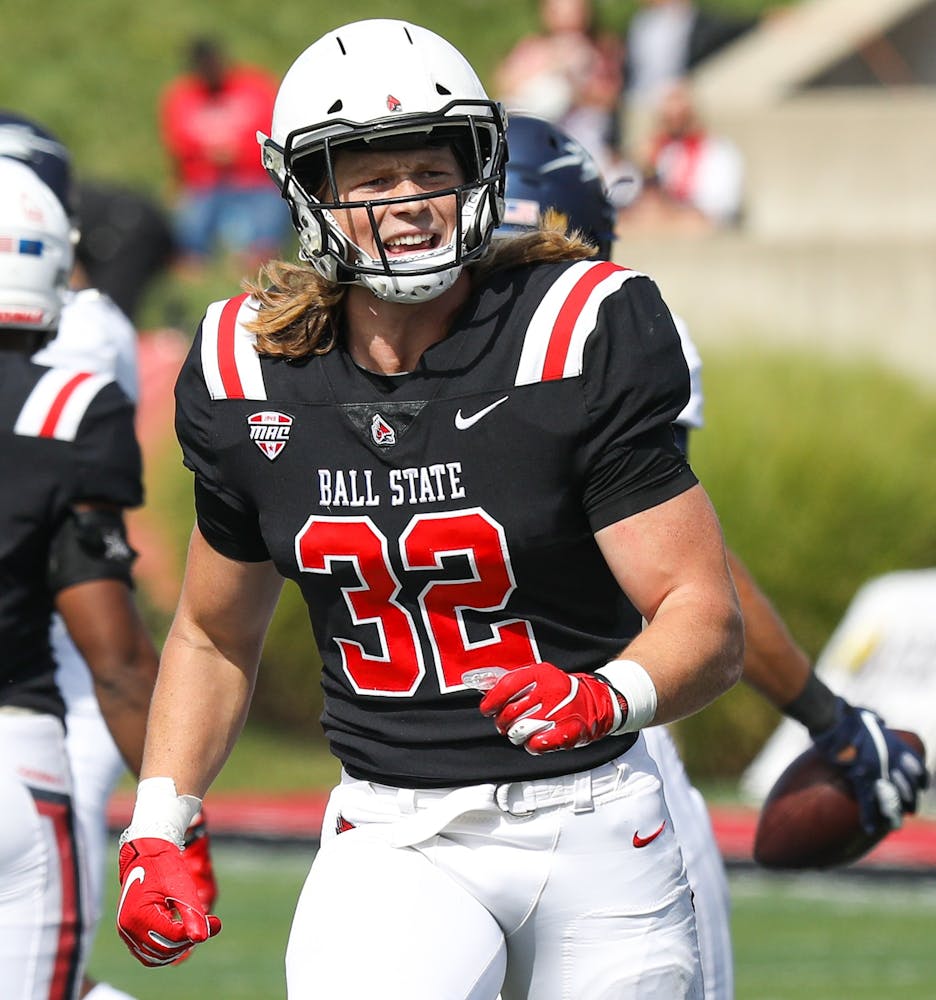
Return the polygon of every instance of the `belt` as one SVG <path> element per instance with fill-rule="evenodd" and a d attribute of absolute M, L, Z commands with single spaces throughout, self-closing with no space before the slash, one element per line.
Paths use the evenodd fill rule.
<path fill-rule="evenodd" d="M 572 804 L 575 813 L 593 811 L 595 798 L 618 787 L 629 768 L 622 760 L 616 760 L 587 771 L 555 777 L 517 781 L 499 784 L 481 784 L 452 789 L 399 789 L 368 783 L 376 794 L 393 795 L 408 813 L 386 824 L 368 824 L 356 830 L 385 839 L 393 847 L 413 846 L 431 838 L 460 816 L 473 811 L 489 811 L 495 807 L 504 813 L 519 818 L 530 816 L 538 810 Z"/>

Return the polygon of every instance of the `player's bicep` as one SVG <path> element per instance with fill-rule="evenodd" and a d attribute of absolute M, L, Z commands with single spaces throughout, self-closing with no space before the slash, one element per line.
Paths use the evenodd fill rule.
<path fill-rule="evenodd" d="M 608 565 L 622 589 L 646 619 L 652 620 L 663 601 L 680 593 L 696 592 L 701 597 L 707 592 L 715 590 L 720 598 L 730 597 L 732 592 L 721 529 L 708 496 L 700 485 L 695 485 L 668 500 L 601 528 L 594 535 Z"/>

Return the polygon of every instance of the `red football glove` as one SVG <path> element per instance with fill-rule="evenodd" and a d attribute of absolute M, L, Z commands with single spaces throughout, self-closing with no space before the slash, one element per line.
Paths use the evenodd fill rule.
<path fill-rule="evenodd" d="M 621 726 L 627 716 L 627 702 L 611 685 L 596 675 L 578 673 L 568 674 L 549 662 L 544 662 L 511 670 L 501 676 L 484 697 L 479 706 L 482 714 L 494 717 L 497 729 L 516 745 L 522 745 L 531 755 L 584 746 L 602 738 Z"/>
<path fill-rule="evenodd" d="M 218 889 L 213 867 L 210 850 L 210 840 L 205 821 L 204 810 L 197 813 L 185 834 L 183 855 L 183 860 L 195 884 L 199 899 L 206 912 L 212 909 L 217 899 Z"/>
<path fill-rule="evenodd" d="M 117 910 L 117 928 L 128 948 L 141 963 L 149 967 L 171 964 L 185 957 L 195 946 L 220 932 L 222 923 L 216 915 L 206 913 L 199 900 L 198 889 L 183 859 L 181 850 L 172 842 L 157 838 L 139 838 L 125 843 L 119 851 L 119 876 L 122 887 Z"/>

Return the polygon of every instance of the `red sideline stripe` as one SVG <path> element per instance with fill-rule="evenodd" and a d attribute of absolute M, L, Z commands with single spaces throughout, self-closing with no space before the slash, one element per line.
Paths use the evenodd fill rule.
<path fill-rule="evenodd" d="M 588 297 L 597 285 L 610 274 L 620 269 L 619 265 L 608 262 L 603 262 L 590 269 L 573 287 L 562 306 L 552 329 L 543 368 L 543 381 L 562 378 L 574 325 L 584 307 Z"/>
<path fill-rule="evenodd" d="M 895 868 L 936 868 L 936 823 L 933 819 L 910 816 L 905 818 L 903 827 L 891 833 L 870 852 L 851 867 L 867 870 Z M 747 807 L 724 807 L 709 807 L 714 831 L 722 855 L 727 861 L 752 862 L 753 847 L 759 810 Z"/>
<path fill-rule="evenodd" d="M 205 801 L 209 831 L 229 835 L 260 835 L 272 838 L 289 836 L 313 839 L 319 838 L 328 795 L 327 791 L 270 795 L 259 793 L 209 793 Z M 890 834 L 871 852 L 854 866 L 862 869 L 913 868 L 936 868 L 936 820 L 909 816 L 901 829 Z M 710 811 L 714 832 L 721 854 L 727 861 L 751 863 L 758 810 L 743 806 L 711 806 Z M 133 793 L 120 793 L 112 798 L 108 811 L 109 829 L 121 830 L 128 825 L 133 809 Z"/>
<path fill-rule="evenodd" d="M 321 832 L 323 817 L 328 797 L 328 791 L 274 794 L 209 792 L 205 799 L 205 810 L 209 832 L 234 836 L 256 835 L 273 838 L 278 836 L 317 839 Z M 112 796 L 108 808 L 108 825 L 111 830 L 122 830 L 128 825 L 132 814 L 134 797 L 133 793 L 120 793 Z"/>
<path fill-rule="evenodd" d="M 230 399 L 245 399 L 242 385 L 236 365 L 234 350 L 234 338 L 237 315 L 243 302 L 247 299 L 249 293 L 244 293 L 227 301 L 222 311 L 219 323 L 217 348 L 219 361 L 219 368 L 226 396 Z"/>
<path fill-rule="evenodd" d="M 48 438 L 54 437 L 57 425 L 65 406 L 75 390 L 81 383 L 91 377 L 91 373 L 79 373 L 72 377 L 60 390 L 53 401 L 40 430 L 38 436 Z"/>

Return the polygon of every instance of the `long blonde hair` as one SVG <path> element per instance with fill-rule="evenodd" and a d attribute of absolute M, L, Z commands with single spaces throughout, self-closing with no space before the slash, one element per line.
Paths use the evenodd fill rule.
<path fill-rule="evenodd" d="M 335 346 L 340 308 L 347 286 L 327 281 L 308 265 L 276 260 L 265 263 L 255 283 L 247 280 L 243 287 L 261 303 L 257 316 L 247 327 L 255 334 L 257 353 L 277 357 L 295 358 L 327 353 Z M 468 267 L 474 280 L 481 281 L 496 272 L 528 264 L 586 259 L 595 255 L 596 249 L 578 232 L 567 233 L 565 215 L 549 210 L 540 229 L 527 233 L 495 238 L 485 256 Z"/>

